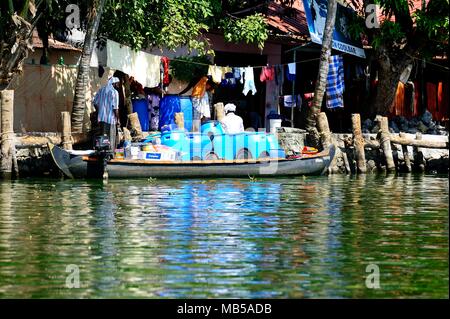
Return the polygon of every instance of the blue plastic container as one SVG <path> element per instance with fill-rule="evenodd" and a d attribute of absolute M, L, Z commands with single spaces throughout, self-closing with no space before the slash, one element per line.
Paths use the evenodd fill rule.
<path fill-rule="evenodd" d="M 161 126 L 162 127 L 166 125 L 175 124 L 175 113 L 177 113 L 181 112 L 180 98 L 176 95 L 167 95 L 162 98 L 160 102 L 159 121 L 159 130 L 161 130 Z"/>
<path fill-rule="evenodd" d="M 133 108 L 133 112 L 137 112 L 139 120 L 142 130 L 142 131 L 147 132 L 149 131 L 149 121 L 148 104 L 148 100 L 146 99 L 133 99 L 132 102 Z"/>
<path fill-rule="evenodd" d="M 183 112 L 184 116 L 184 124 L 185 128 L 188 132 L 192 132 L 193 122 L 193 107 L 191 98 L 188 96 L 184 96 L 180 97 L 180 102 L 181 112 Z"/>
<path fill-rule="evenodd" d="M 187 133 L 184 131 L 177 130 L 177 131 L 164 132 L 161 136 L 161 144 L 170 147 L 178 152 L 180 152 L 182 161 L 199 160 L 204 159 L 212 150 L 212 144 L 207 136 L 203 134 L 199 133 Z"/>

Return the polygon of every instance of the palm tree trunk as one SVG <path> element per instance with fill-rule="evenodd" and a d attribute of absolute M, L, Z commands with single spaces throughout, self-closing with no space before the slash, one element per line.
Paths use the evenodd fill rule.
<path fill-rule="evenodd" d="M 320 58 L 319 69 L 314 94 L 313 103 L 312 107 L 308 110 L 308 114 L 306 120 L 306 129 L 309 134 L 311 143 L 315 146 L 319 146 L 319 133 L 316 127 L 316 117 L 320 112 L 326 87 L 326 84 L 329 67 L 329 58 L 331 54 L 332 42 L 332 38 L 335 22 L 337 6 L 337 0 L 328 0 L 326 23 L 325 24 Z"/>
<path fill-rule="evenodd" d="M 106 0 L 94 0 L 89 20 L 86 34 L 84 42 L 83 50 L 78 70 L 77 81 L 76 81 L 72 113 L 72 132 L 78 133 L 82 132 L 86 103 L 86 91 L 89 84 L 90 61 L 94 47 L 98 29 L 100 24 L 101 17 Z"/>

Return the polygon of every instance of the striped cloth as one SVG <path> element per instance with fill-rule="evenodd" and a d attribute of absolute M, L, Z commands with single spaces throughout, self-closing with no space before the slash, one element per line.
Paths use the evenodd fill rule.
<path fill-rule="evenodd" d="M 326 90 L 327 100 L 327 107 L 331 109 L 344 107 L 343 94 L 345 89 L 344 78 L 344 70 L 343 57 L 339 55 L 335 55 L 330 57 L 329 70 L 327 78 Z"/>
<path fill-rule="evenodd" d="M 113 110 L 119 109 L 119 94 L 117 90 L 113 86 L 114 78 L 111 78 L 108 82 L 108 84 L 101 88 L 97 93 L 94 98 L 93 104 L 98 106 L 98 122 L 104 122 L 110 124 L 116 124 L 117 120 Z"/>

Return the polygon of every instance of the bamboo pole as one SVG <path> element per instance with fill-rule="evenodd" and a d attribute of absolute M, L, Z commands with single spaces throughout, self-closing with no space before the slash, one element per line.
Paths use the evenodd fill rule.
<path fill-rule="evenodd" d="M 0 92 L 0 97 L 1 121 L 0 125 L 1 136 L 0 159 L 0 176 L 4 178 L 11 178 L 13 170 L 13 163 L 15 151 L 14 141 L 13 122 L 13 114 L 14 92 L 13 90 L 4 90 Z M 17 169 L 17 165 L 15 168 Z"/>
<path fill-rule="evenodd" d="M 357 169 L 358 173 L 363 173 L 363 174 L 367 172 L 364 147 L 364 139 L 362 136 L 361 125 L 360 114 L 351 114 L 352 125 L 353 135 L 354 135 L 353 142 L 355 150 L 356 155 Z"/>
<path fill-rule="evenodd" d="M 388 121 L 387 117 L 379 117 L 378 120 L 380 128 L 380 143 L 381 147 L 383 150 L 386 162 L 386 166 L 388 171 L 394 171 L 395 169 L 395 164 L 393 158 L 392 150 L 391 145 L 390 134 L 388 125 Z"/>
<path fill-rule="evenodd" d="M 63 149 L 68 150 L 72 150 L 73 148 L 72 144 L 71 127 L 71 117 L 69 112 L 61 112 L 62 128 L 62 143 Z"/>

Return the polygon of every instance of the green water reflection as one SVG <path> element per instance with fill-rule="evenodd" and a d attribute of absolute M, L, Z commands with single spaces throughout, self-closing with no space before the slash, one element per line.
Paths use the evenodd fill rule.
<path fill-rule="evenodd" d="M 230 298 L 448 298 L 448 217 L 449 183 L 447 177 L 415 175 L 385 176 L 369 176 L 356 177 L 340 176 L 282 179 L 265 179 L 254 182 L 247 180 L 184 180 L 151 182 L 144 180 L 110 181 L 106 184 L 91 181 L 27 180 L 11 182 L 0 181 L 0 298 L 77 298 L 81 297 L 102 298 Z M 379 265 L 381 288 L 376 290 L 365 288 L 366 266 L 372 263 Z M 81 289 L 66 289 L 66 267 L 69 263 L 77 265 L 80 270 Z"/>

